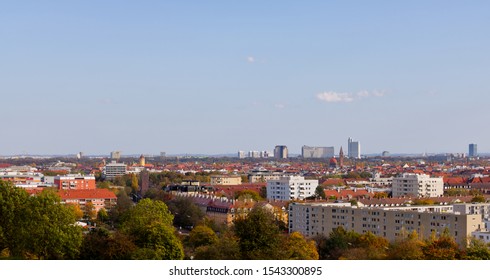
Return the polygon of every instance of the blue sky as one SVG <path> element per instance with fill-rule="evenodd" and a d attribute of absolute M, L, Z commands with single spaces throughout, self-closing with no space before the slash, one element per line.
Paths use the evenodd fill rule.
<path fill-rule="evenodd" d="M 299 153 L 302 145 L 325 146 L 346 147 L 348 136 L 361 142 L 362 153 L 412 153 L 467 152 L 469 143 L 477 143 L 479 152 L 489 152 L 490 134 L 488 130 L 490 95 L 490 22 L 489 1 L 299 1 L 1 1 L 0 9 L 0 84 L 2 131 L 0 142 L 0 155 L 27 153 L 36 154 L 67 154 L 82 151 L 87 154 L 106 154 L 115 149 L 127 154 L 188 153 L 234 153 L 238 150 L 273 150 L 275 145 L 284 144 L 294 153 Z"/>

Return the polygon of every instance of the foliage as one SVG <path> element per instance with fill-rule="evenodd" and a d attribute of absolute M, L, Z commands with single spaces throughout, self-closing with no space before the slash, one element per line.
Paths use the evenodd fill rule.
<path fill-rule="evenodd" d="M 387 259 L 394 260 L 423 260 L 424 256 L 422 250 L 424 243 L 419 237 L 416 231 L 414 231 L 407 236 L 403 238 L 399 238 L 390 244 L 387 255 Z"/>
<path fill-rule="evenodd" d="M 469 245 L 465 252 L 463 259 L 472 260 L 490 260 L 490 248 L 488 244 L 487 244 L 483 241 L 479 239 L 473 238 L 472 237 L 469 241 Z"/>
<path fill-rule="evenodd" d="M 180 227 L 187 228 L 191 228 L 195 226 L 201 221 L 204 216 L 204 214 L 200 208 L 192 202 L 191 198 L 179 197 L 166 203 L 174 216 L 174 225 Z"/>
<path fill-rule="evenodd" d="M 205 246 L 212 245 L 218 242 L 218 237 L 214 231 L 209 227 L 203 225 L 199 225 L 194 228 L 193 229 L 189 234 L 188 238 L 187 243 L 190 247 L 195 248 L 202 246 Z"/>
<path fill-rule="evenodd" d="M 85 235 L 80 255 L 80 259 L 87 260 L 129 260 L 137 248 L 127 235 L 117 232 L 112 234 L 104 228 L 99 228 Z"/>
<path fill-rule="evenodd" d="M 202 246 L 198 247 L 195 251 L 193 257 L 194 259 L 203 260 L 241 260 L 241 254 L 239 244 L 239 240 L 230 230 L 218 237 L 218 241 L 210 245 Z"/>
<path fill-rule="evenodd" d="M 240 190 L 235 193 L 235 199 L 240 200 L 248 199 L 252 199 L 255 201 L 260 201 L 264 199 L 264 198 L 259 195 L 260 194 L 252 190 Z"/>
<path fill-rule="evenodd" d="M 82 240 L 81 228 L 74 225 L 76 219 L 73 207 L 61 204 L 59 196 L 51 191 L 44 191 L 37 195 L 33 196 L 29 196 L 25 190 L 16 188 L 11 184 L 0 181 L 0 251 L 7 249 L 11 257 L 25 259 L 25 258 L 38 259 L 73 259 L 78 257 L 80 247 Z"/>
<path fill-rule="evenodd" d="M 243 259 L 284 259 L 284 252 L 280 249 L 283 242 L 283 237 L 278 226 L 276 225 L 273 214 L 265 209 L 260 207 L 254 207 L 245 218 L 238 218 L 234 224 L 234 231 L 239 240 L 240 251 Z"/>
<path fill-rule="evenodd" d="M 326 194 L 325 196 L 324 188 L 321 186 L 317 186 L 317 188 L 315 190 L 315 195 L 317 198 L 326 199 Z"/>
<path fill-rule="evenodd" d="M 486 200 L 484 196 L 482 195 L 475 195 L 471 200 L 471 202 L 479 203 L 483 203 L 487 201 Z"/>
<path fill-rule="evenodd" d="M 446 228 L 439 238 L 432 236 L 430 240 L 427 241 L 425 245 L 422 249 L 425 259 L 434 260 L 455 260 L 460 258 L 461 252 L 459 246 L 456 242 L 454 238 L 449 234 L 449 230 Z"/>
<path fill-rule="evenodd" d="M 138 178 L 136 175 L 137 174 L 131 174 L 131 185 L 130 185 L 132 189 L 133 193 L 137 193 L 139 189 L 139 185 Z"/>
<path fill-rule="evenodd" d="M 121 227 L 121 231 L 131 237 L 139 248 L 134 254 L 133 259 L 182 259 L 184 255 L 181 242 L 175 234 L 175 229 L 172 227 L 173 217 L 164 203 L 160 201 L 155 201 L 148 199 L 142 199 L 137 205 L 129 210 L 125 215 Z"/>
<path fill-rule="evenodd" d="M 312 240 L 306 240 L 303 235 L 297 232 L 292 232 L 287 238 L 285 247 L 287 250 L 285 258 L 291 260 L 319 260 L 319 254 L 318 254 L 315 242 Z"/>
<path fill-rule="evenodd" d="M 374 198 L 378 199 L 387 198 L 388 196 L 389 195 L 385 192 L 377 192 L 374 194 Z"/>
<path fill-rule="evenodd" d="M 412 204 L 415 205 L 433 205 L 435 203 L 432 199 L 426 198 L 422 198 L 418 199 L 415 199 Z"/>

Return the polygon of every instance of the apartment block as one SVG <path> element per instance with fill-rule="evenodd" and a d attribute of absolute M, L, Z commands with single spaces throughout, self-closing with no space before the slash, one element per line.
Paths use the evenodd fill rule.
<path fill-rule="evenodd" d="M 299 232 L 308 237 L 319 235 L 327 235 L 340 225 L 348 231 L 353 230 L 358 233 L 362 234 L 367 232 L 371 232 L 376 235 L 387 238 L 389 241 L 393 241 L 405 232 L 415 231 L 423 238 L 427 238 L 433 234 L 439 235 L 447 228 L 452 236 L 454 236 L 458 242 L 462 242 L 475 231 L 479 231 L 485 227 L 480 214 L 465 214 L 461 213 L 440 211 L 436 212 L 420 211 L 420 209 L 401 210 L 403 208 L 395 209 L 369 208 L 359 208 L 348 203 L 338 204 L 303 203 L 292 203 L 289 207 L 289 232 Z"/>
<path fill-rule="evenodd" d="M 439 178 L 431 177 L 425 174 L 420 174 L 404 173 L 397 177 L 393 178 L 392 183 L 392 196 L 395 197 L 405 196 L 418 197 L 437 197 L 443 195 L 444 187 L 443 178 Z"/>
<path fill-rule="evenodd" d="M 307 180 L 301 176 L 288 176 L 277 179 L 279 180 L 271 180 L 267 181 L 267 199 L 272 200 L 280 200 L 284 201 L 297 200 L 303 200 L 314 195 L 316 189 L 318 185 L 318 180 Z"/>

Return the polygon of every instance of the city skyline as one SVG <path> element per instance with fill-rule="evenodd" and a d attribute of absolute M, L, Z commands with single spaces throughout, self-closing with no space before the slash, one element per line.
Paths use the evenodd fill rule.
<path fill-rule="evenodd" d="M 0 89 L 3 107 L 0 116 L 4 120 L 0 142 L 0 155 L 40 154 L 108 154 L 116 149 L 128 154 L 185 154 L 212 154 L 235 153 L 239 150 L 273 150 L 276 145 L 286 145 L 292 154 L 300 154 L 302 145 L 343 147 L 347 151 L 347 138 L 351 137 L 362 144 L 362 154 L 396 153 L 468 153 L 468 144 L 477 143 L 479 154 L 489 152 L 490 134 L 485 129 L 490 88 L 487 75 L 490 71 L 490 33 L 489 2 L 476 1 L 471 4 L 443 1 L 413 1 L 402 3 L 388 1 L 327 3 L 320 1 L 302 3 L 291 1 L 234 3 L 166 2 L 131 3 L 107 0 L 102 3 L 40 1 L 5 1 L 0 4 L 2 44 L 0 48 Z"/>

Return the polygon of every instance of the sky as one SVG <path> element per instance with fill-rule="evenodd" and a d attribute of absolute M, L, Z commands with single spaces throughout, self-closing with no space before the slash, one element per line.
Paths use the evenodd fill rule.
<path fill-rule="evenodd" d="M 490 152 L 490 133 L 488 129 L 490 96 L 490 1 L 484 1 L 211 1 L 76 1 L 4 1 L 0 2 L 0 115 L 2 122 L 0 138 L 0 155 L 31 154 L 107 154 L 118 149 L 124 154 L 181 154 L 214 154 L 235 153 L 239 150 L 273 150 L 276 145 L 287 145 L 290 153 L 300 153 L 302 146 L 334 146 L 337 154 L 341 146 L 346 149 L 348 137 L 361 142 L 361 153 L 468 153 L 468 143 L 477 143 L 479 152 Z"/>

